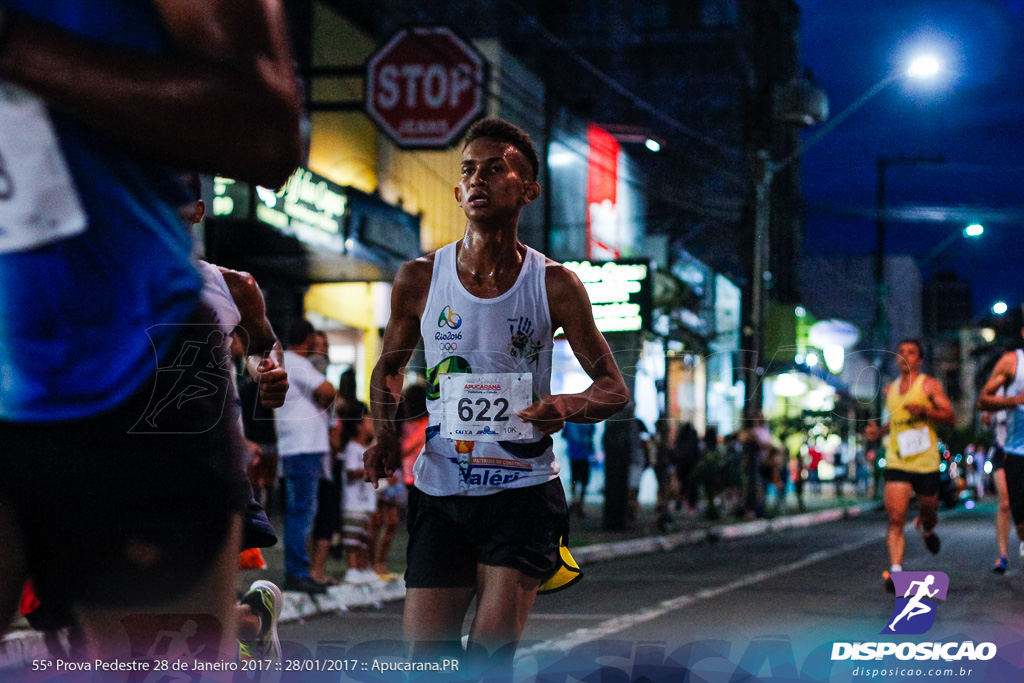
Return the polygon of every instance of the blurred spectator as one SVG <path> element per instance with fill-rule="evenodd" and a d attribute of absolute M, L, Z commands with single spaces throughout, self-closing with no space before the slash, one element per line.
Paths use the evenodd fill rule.
<path fill-rule="evenodd" d="M 629 522 L 635 522 L 637 518 L 639 509 L 639 487 L 643 472 L 650 464 L 650 455 L 649 451 L 650 439 L 650 433 L 645 423 L 640 418 L 633 416 L 634 429 L 631 440 L 629 475 Z"/>
<path fill-rule="evenodd" d="M 675 473 L 678 484 L 680 505 L 685 505 L 690 512 L 696 511 L 698 501 L 699 487 L 694 475 L 694 471 L 700 459 L 700 441 L 696 430 L 691 422 L 684 422 L 679 427 L 676 434 L 673 451 L 675 456 Z"/>
<path fill-rule="evenodd" d="M 584 502 L 586 490 L 590 481 L 592 460 L 595 454 L 595 440 L 596 429 L 595 424 L 567 422 L 563 429 L 563 435 L 566 440 L 567 452 L 570 462 L 571 473 L 570 496 L 570 514 L 574 514 L 579 518 L 584 518 Z"/>
<path fill-rule="evenodd" d="M 808 456 L 809 460 L 808 467 L 808 475 L 809 487 L 812 492 L 816 493 L 820 493 L 820 481 L 818 468 L 825 455 L 816 447 L 814 440 L 808 440 Z"/>
<path fill-rule="evenodd" d="M 744 493 L 743 514 L 745 518 L 762 518 L 766 516 L 764 495 L 763 468 L 764 461 L 767 456 L 770 445 L 770 435 L 764 423 L 763 415 L 758 411 L 749 419 L 747 427 L 741 431 L 739 438 L 742 446 L 744 481 Z"/>
<path fill-rule="evenodd" d="M 377 498 L 374 484 L 364 481 L 363 453 L 373 440 L 374 425 L 369 412 L 364 404 L 358 404 L 345 415 L 343 433 L 352 434 L 344 449 L 344 459 L 346 472 L 344 493 L 343 540 L 348 555 L 348 570 L 344 579 L 349 583 L 369 583 L 377 578 L 370 566 L 370 558 L 368 529 L 371 517 L 376 510 Z"/>
<path fill-rule="evenodd" d="M 651 441 L 651 451 L 653 455 L 653 465 L 657 483 L 656 522 L 658 530 L 663 533 L 671 528 L 672 524 L 671 502 L 675 500 L 678 495 L 678 491 L 673 489 L 673 476 L 676 460 L 670 431 L 670 424 L 668 419 L 662 417 L 657 420 L 654 434 Z"/>
<path fill-rule="evenodd" d="M 284 355 L 290 383 L 285 403 L 275 413 L 278 437 L 278 451 L 287 487 L 287 507 L 284 518 L 285 572 L 284 588 L 313 594 L 325 592 L 326 587 L 311 578 L 309 556 L 306 548 L 316 514 L 319 481 L 322 475 L 324 456 L 330 453 L 329 431 L 332 410 L 337 391 L 315 367 L 308 357 L 317 358 L 321 343 L 309 321 L 299 319 L 291 326 L 288 336 L 288 349 Z"/>

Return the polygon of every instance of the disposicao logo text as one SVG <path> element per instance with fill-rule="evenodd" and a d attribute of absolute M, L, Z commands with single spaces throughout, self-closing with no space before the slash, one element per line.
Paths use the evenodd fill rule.
<path fill-rule="evenodd" d="M 937 571 L 924 572 L 893 572 L 891 576 L 896 592 L 895 604 L 890 618 L 886 626 L 880 633 L 884 635 L 920 635 L 930 630 L 934 623 L 939 602 L 946 599 L 950 579 L 945 573 Z M 833 643 L 831 660 L 879 660 L 887 656 L 895 656 L 901 660 L 985 661 L 995 657 L 997 648 L 993 643 L 965 642 L 857 642 L 853 643 L 839 642 Z"/>

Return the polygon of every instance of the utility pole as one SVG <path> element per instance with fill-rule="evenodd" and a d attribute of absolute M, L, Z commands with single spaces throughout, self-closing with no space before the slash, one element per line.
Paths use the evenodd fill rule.
<path fill-rule="evenodd" d="M 885 247 L 886 225 L 886 169 L 891 166 L 920 166 L 945 163 L 945 157 L 908 156 L 900 155 L 891 158 L 879 155 L 876 161 L 877 176 L 876 193 L 876 245 L 874 257 L 875 308 L 872 339 L 874 347 L 874 362 L 878 378 L 874 411 L 880 420 L 882 414 L 884 397 L 882 393 L 885 355 L 889 346 L 889 321 L 887 307 L 888 289 L 885 278 Z"/>

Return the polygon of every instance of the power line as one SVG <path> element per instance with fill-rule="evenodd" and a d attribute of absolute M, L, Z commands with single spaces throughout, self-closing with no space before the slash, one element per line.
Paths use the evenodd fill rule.
<path fill-rule="evenodd" d="M 686 125 L 633 92 L 611 76 L 603 72 L 564 41 L 545 27 L 515 0 L 501 0 L 506 4 L 514 8 L 543 37 L 570 56 L 588 72 L 608 87 L 627 99 L 638 109 L 645 111 L 685 136 L 702 143 L 726 156 L 738 156 L 740 151 L 724 144 Z"/>

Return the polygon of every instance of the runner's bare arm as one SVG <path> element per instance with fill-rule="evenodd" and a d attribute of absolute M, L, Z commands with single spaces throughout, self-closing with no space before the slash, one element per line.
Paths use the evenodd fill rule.
<path fill-rule="evenodd" d="M 931 406 L 924 406 L 923 415 L 937 422 L 955 426 L 955 416 L 951 403 L 946 394 L 941 384 L 938 380 L 929 377 L 923 387 L 931 402 Z"/>
<path fill-rule="evenodd" d="M 603 421 L 621 411 L 628 404 L 629 394 L 606 340 L 598 330 L 593 318 L 590 301 L 583 285 L 576 275 L 559 264 L 549 260 L 546 270 L 546 281 L 553 329 L 561 327 L 578 361 L 593 382 L 586 390 L 577 394 L 562 394 L 544 397 L 518 415 L 523 419 L 532 423 L 546 435 L 561 429 L 565 421 L 588 423 Z"/>
<path fill-rule="evenodd" d="M 19 84 L 97 131 L 134 149 L 201 172 L 215 172 L 272 187 L 280 186 L 299 162 L 299 102 L 282 5 L 279 0 L 153 0 L 178 53 L 171 55 L 158 55 L 106 47 L 11 11 L 7 12 L 4 43 L 0 44 L 0 78 Z"/>
<path fill-rule="evenodd" d="M 429 291 L 433 266 L 433 253 L 402 265 L 395 279 L 391 299 L 391 316 L 385 329 L 381 356 L 372 373 L 370 385 L 370 407 L 374 425 L 374 440 L 364 453 L 364 480 L 377 486 L 379 479 L 392 476 L 401 464 L 400 436 L 394 420 L 402 387 L 402 373 L 421 337 L 419 324 Z"/>
<path fill-rule="evenodd" d="M 258 285 L 251 274 L 220 267 L 218 267 L 223 276 L 241 317 L 236 333 L 241 333 L 246 349 L 246 355 L 262 355 L 271 352 L 278 340 L 267 317 L 265 301 Z"/>
<path fill-rule="evenodd" d="M 248 356 L 246 366 L 251 377 L 258 383 L 260 402 L 266 408 L 279 408 L 284 404 L 289 386 L 283 358 L 283 350 L 266 315 L 266 306 L 261 290 L 253 277 L 248 273 L 240 272 L 218 266 L 233 299 L 240 313 L 240 321 L 235 330 L 235 338 L 241 345 L 241 353 Z"/>
<path fill-rule="evenodd" d="M 981 390 L 976 406 L 981 410 L 996 411 L 1015 408 L 1024 402 L 1024 395 L 1007 397 L 995 395 L 999 388 L 1009 386 L 1016 374 L 1016 352 L 1011 352 L 1003 355 L 995 365 L 989 378 Z"/>

